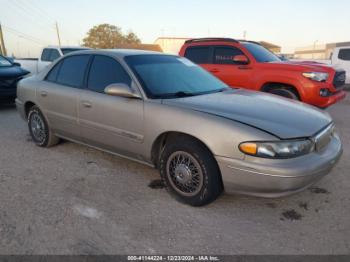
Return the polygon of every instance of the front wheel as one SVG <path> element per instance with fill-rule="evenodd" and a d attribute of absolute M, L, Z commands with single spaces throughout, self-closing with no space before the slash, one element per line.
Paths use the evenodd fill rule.
<path fill-rule="evenodd" d="M 208 204 L 213 201 L 222 193 L 223 189 L 220 172 L 216 162 L 210 151 L 198 141 L 185 137 L 179 137 L 179 138 L 168 141 L 161 155 L 160 162 L 160 171 L 162 179 L 168 190 L 174 197 L 180 201 L 193 206 L 202 206 Z"/>
<path fill-rule="evenodd" d="M 269 91 L 268 92 L 272 94 L 284 97 L 290 99 L 295 100 L 299 100 L 298 96 L 291 90 L 286 89 L 282 88 L 276 88 L 278 89 L 273 89 Z"/>
<path fill-rule="evenodd" d="M 41 147 L 49 147 L 54 145 L 58 143 L 60 139 L 53 135 L 53 134 L 45 118 L 40 110 L 37 106 L 33 106 L 30 110 L 28 114 L 28 126 L 30 134 L 35 144 Z"/>

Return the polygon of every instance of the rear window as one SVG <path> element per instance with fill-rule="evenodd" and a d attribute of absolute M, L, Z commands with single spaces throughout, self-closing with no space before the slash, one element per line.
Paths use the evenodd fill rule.
<path fill-rule="evenodd" d="M 53 49 L 52 48 L 50 56 L 49 61 L 53 61 L 59 58 L 60 56 L 59 52 L 57 51 L 59 50 Z"/>
<path fill-rule="evenodd" d="M 342 60 L 350 61 L 350 49 L 340 49 L 339 53 L 338 58 Z"/>
<path fill-rule="evenodd" d="M 87 48 L 61 48 L 61 50 L 63 54 L 64 55 L 68 54 L 72 52 L 87 50 L 89 49 Z"/>
<path fill-rule="evenodd" d="M 210 64 L 212 63 L 211 52 L 211 48 L 208 46 L 209 47 L 203 46 L 199 47 L 191 47 L 187 48 L 184 56 L 188 59 L 197 64 Z"/>
<path fill-rule="evenodd" d="M 50 61 L 51 49 L 44 49 L 42 53 L 41 60 L 41 61 L 48 62 Z"/>
<path fill-rule="evenodd" d="M 57 78 L 57 83 L 73 87 L 81 87 L 83 83 L 84 79 L 85 72 L 90 58 L 90 56 L 86 55 L 79 55 L 75 56 L 71 56 L 64 59 L 59 71 Z"/>

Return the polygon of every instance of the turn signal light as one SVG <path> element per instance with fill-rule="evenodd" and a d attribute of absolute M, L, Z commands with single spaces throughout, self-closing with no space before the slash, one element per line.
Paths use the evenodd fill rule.
<path fill-rule="evenodd" d="M 247 154 L 254 155 L 258 154 L 257 153 L 257 144 L 253 143 L 244 143 L 239 146 L 239 147 L 241 151 Z"/>

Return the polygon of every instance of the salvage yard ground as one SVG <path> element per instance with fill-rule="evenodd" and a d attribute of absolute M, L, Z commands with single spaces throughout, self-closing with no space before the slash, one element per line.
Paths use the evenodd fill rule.
<path fill-rule="evenodd" d="M 53 148 L 45 149 L 36 147 L 29 136 L 25 122 L 21 120 L 13 106 L 0 106 L 0 254 L 7 254 L 267 254 L 348 254 L 350 247 L 350 95 L 346 100 L 332 107 L 328 111 L 334 119 L 343 142 L 344 152 L 342 159 L 330 175 L 305 192 L 286 198 L 273 200 L 225 194 L 215 202 L 206 207 L 196 208 L 177 203 L 157 182 L 159 176 L 157 171 L 134 162 L 71 143 L 65 142 Z"/>

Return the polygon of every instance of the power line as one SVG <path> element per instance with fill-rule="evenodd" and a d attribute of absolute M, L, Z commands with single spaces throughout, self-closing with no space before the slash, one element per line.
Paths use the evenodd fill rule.
<path fill-rule="evenodd" d="M 30 7 L 31 5 L 34 9 L 35 8 L 47 18 L 52 21 L 55 22 L 57 19 L 50 16 L 47 11 L 46 11 L 40 7 L 41 6 L 36 5 L 35 0 L 34 2 L 29 0 L 25 0 L 28 2 L 30 2 Z"/>
<path fill-rule="evenodd" d="M 9 5 L 11 6 L 10 7 L 18 13 L 19 11 L 22 15 L 21 16 L 25 18 L 29 21 L 36 24 L 37 27 L 40 27 L 45 30 L 48 30 L 48 28 L 52 30 L 54 30 L 54 29 L 53 25 L 49 26 L 50 25 L 43 26 L 46 24 L 44 24 L 41 22 L 37 21 L 34 17 L 29 14 L 28 15 L 28 10 L 27 10 L 21 5 L 17 2 L 16 1 L 12 1 L 10 2 L 15 5 Z"/>
<path fill-rule="evenodd" d="M 7 31 L 17 36 L 33 42 L 41 46 L 46 45 L 48 44 L 37 38 L 31 36 L 15 29 L 7 26 L 4 26 L 3 24 L 3 28 Z"/>
<path fill-rule="evenodd" d="M 44 19 L 50 24 L 54 25 L 55 21 L 56 20 L 52 18 L 44 11 L 43 11 L 34 5 L 34 3 L 30 1 L 30 2 L 28 5 L 29 0 L 25 1 L 21 0 L 14 0 L 19 4 L 30 11 L 31 12 L 35 15 Z"/>

